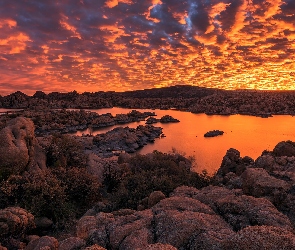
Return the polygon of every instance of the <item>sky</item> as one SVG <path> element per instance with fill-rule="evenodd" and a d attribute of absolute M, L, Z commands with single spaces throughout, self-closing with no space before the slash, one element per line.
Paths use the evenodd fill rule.
<path fill-rule="evenodd" d="M 121 91 L 186 84 L 212 88 L 235 89 L 295 89 L 294 79 L 295 73 L 295 0 L 289 0 L 80 0 L 0 0 L 0 95 L 4 95 L 17 91 L 32 94 L 37 90 L 48 92 L 67 92 L 75 90 L 79 92 L 112 91 Z"/>

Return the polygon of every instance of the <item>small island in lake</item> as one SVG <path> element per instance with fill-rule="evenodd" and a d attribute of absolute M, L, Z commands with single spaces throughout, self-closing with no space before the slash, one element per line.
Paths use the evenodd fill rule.
<path fill-rule="evenodd" d="M 224 134 L 224 131 L 218 130 L 211 130 L 213 131 L 209 131 L 204 134 L 204 137 L 214 137 L 219 136 Z"/>

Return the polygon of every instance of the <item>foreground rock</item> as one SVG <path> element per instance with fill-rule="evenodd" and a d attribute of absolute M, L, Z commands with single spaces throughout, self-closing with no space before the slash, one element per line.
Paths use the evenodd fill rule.
<path fill-rule="evenodd" d="M 2 173 L 6 171 L 10 173 L 20 173 L 25 170 L 29 170 L 35 168 L 45 169 L 45 156 L 35 137 L 34 131 L 35 129 L 33 122 L 30 119 L 22 117 L 18 117 L 13 119 L 8 122 L 6 127 L 0 130 L 0 169 L 2 169 Z"/>

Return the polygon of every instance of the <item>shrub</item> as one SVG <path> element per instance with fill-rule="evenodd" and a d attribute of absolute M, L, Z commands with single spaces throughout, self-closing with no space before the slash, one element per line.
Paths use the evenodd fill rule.
<path fill-rule="evenodd" d="M 28 210 L 35 216 L 45 216 L 62 225 L 66 220 L 80 216 L 96 202 L 101 200 L 100 189 L 100 185 L 94 177 L 86 173 L 85 169 L 76 168 L 68 169 L 60 168 L 53 171 L 48 170 L 40 174 L 32 174 L 26 173 L 22 175 L 11 175 L 6 181 L 2 181 L 0 188 L 0 208 L 4 208 L 8 206 L 19 206 Z"/>
<path fill-rule="evenodd" d="M 151 154 L 145 155 L 135 155 L 129 159 L 128 166 L 121 178 L 122 179 L 117 178 L 118 174 L 114 173 L 111 175 L 107 175 L 113 182 L 117 182 L 118 188 L 111 191 L 111 199 L 114 205 L 114 209 L 123 208 L 129 208 L 136 209 L 140 201 L 149 195 L 152 191 L 162 191 L 166 196 L 177 187 L 183 185 L 192 186 L 197 188 L 201 188 L 208 185 L 211 180 L 205 172 L 201 174 L 190 171 L 192 162 L 179 154 L 167 154 L 156 151 Z"/>
<path fill-rule="evenodd" d="M 86 170 L 87 169 L 74 167 L 70 169 L 60 168 L 53 170 L 56 177 L 61 183 L 64 188 L 65 194 L 68 201 L 72 204 L 75 209 L 76 216 L 81 216 L 83 213 L 97 202 L 101 200 L 101 185 L 95 177 L 87 173 Z"/>
<path fill-rule="evenodd" d="M 54 167 L 84 167 L 86 164 L 86 157 L 84 153 L 82 145 L 75 140 L 72 136 L 68 135 L 54 135 L 52 138 L 51 142 L 47 150 L 46 157 L 47 155 L 47 166 Z"/>
<path fill-rule="evenodd" d="M 26 209 L 31 212 L 36 216 L 45 216 L 55 221 L 59 221 L 69 216 L 68 206 L 65 193 L 64 188 L 61 184 L 61 182 L 52 174 L 49 171 L 43 174 L 29 174 L 27 173 L 21 176 L 19 175 L 11 175 L 7 181 L 0 183 L 2 184 L 0 189 L 1 205 L 2 208 L 9 206 L 19 206 Z"/>

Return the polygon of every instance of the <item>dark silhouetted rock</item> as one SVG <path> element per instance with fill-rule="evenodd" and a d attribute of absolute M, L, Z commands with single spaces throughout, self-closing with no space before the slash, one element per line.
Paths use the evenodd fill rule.
<path fill-rule="evenodd" d="M 209 131 L 204 134 L 204 137 L 215 137 L 221 135 L 225 134 L 224 133 L 224 131 L 216 130 L 211 130 L 213 131 Z"/>
<path fill-rule="evenodd" d="M 0 131 L 0 168 L 11 168 L 17 170 L 11 172 L 20 172 L 24 170 L 28 166 L 30 158 L 32 158 L 33 154 L 34 146 L 35 142 L 34 133 L 34 124 L 30 119 L 22 117 L 17 117 L 17 118 L 10 120 L 5 128 Z"/>
<path fill-rule="evenodd" d="M 217 172 L 217 175 L 220 176 L 225 176 L 227 173 L 232 172 L 238 175 L 238 176 L 242 174 L 246 168 L 247 167 L 253 164 L 255 162 L 249 157 L 243 157 L 245 158 L 240 157 L 240 153 L 238 150 L 231 148 L 228 150 L 227 150 L 226 154 L 223 158 L 221 165 Z"/>
<path fill-rule="evenodd" d="M 83 240 L 77 237 L 71 237 L 59 242 L 59 245 L 58 250 L 73 250 L 80 249 L 86 245 L 86 242 Z"/>
<path fill-rule="evenodd" d="M 273 150 L 273 154 L 276 156 L 287 156 L 292 157 L 290 156 L 295 156 L 295 143 L 291 141 L 282 141 L 277 144 Z"/>
<path fill-rule="evenodd" d="M 181 122 L 177 119 L 172 117 L 173 116 L 168 115 L 164 115 L 164 116 L 160 118 L 160 122 L 163 123 L 170 123 Z"/>
<path fill-rule="evenodd" d="M 58 250 L 59 243 L 58 243 L 57 239 L 48 236 L 44 236 L 32 241 L 26 246 L 25 250 L 39 250 L 43 249 L 50 250 Z"/>
<path fill-rule="evenodd" d="M 166 198 L 164 194 L 160 191 L 155 191 L 151 193 L 148 198 L 148 207 L 150 208 L 162 200 Z"/>

